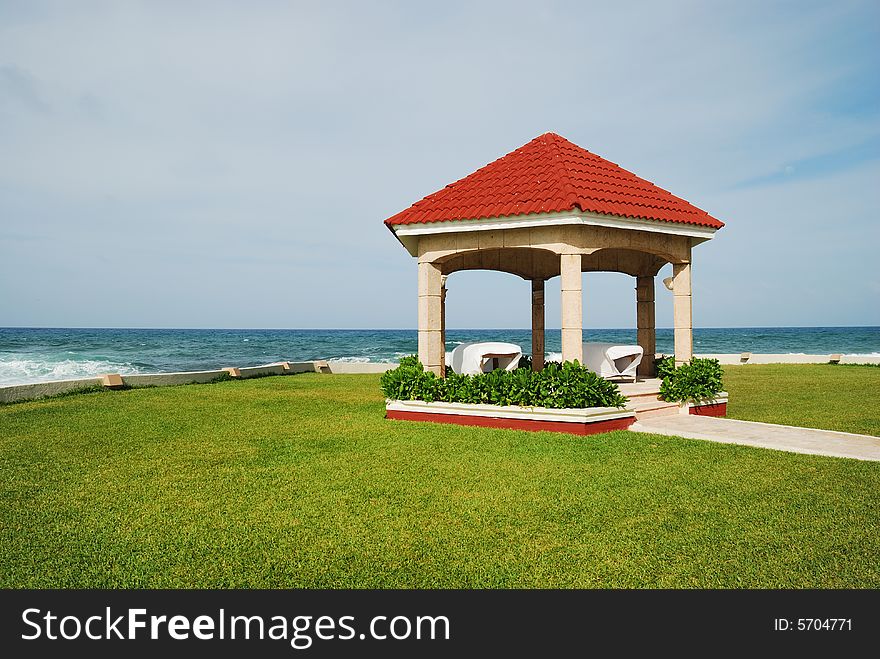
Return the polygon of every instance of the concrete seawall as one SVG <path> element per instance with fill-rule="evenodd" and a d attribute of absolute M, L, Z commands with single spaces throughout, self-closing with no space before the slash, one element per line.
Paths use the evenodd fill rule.
<path fill-rule="evenodd" d="M 750 364 L 825 364 L 833 361 L 839 356 L 838 364 L 880 364 L 880 355 L 876 355 L 782 354 L 763 354 L 737 353 L 735 354 L 696 354 L 695 357 L 717 359 L 723 365 Z M 331 373 L 382 373 L 397 366 L 397 363 L 358 363 L 336 362 L 328 362 Z"/>
<path fill-rule="evenodd" d="M 103 380 L 99 377 L 65 380 L 0 387 L 0 403 L 6 403 L 57 395 L 73 391 L 101 385 Z"/>
<path fill-rule="evenodd" d="M 202 371 L 127 375 L 121 376 L 121 382 L 123 387 L 135 387 L 172 386 L 178 385 L 207 383 L 228 375 L 244 379 L 274 375 L 287 375 L 310 372 L 319 372 L 319 362 L 283 362 L 271 365 Z M 86 378 L 36 383 L 0 387 L 0 403 L 9 403 L 42 398 L 91 387 L 105 385 L 103 377 Z M 233 375 L 230 371 L 235 371 L 238 375 Z"/>
<path fill-rule="evenodd" d="M 125 375 L 121 377 L 125 386 L 135 387 L 158 386 L 168 386 L 210 382 L 224 375 L 227 372 L 223 370 L 211 370 L 213 371 L 184 372 L 153 374 Z"/>
<path fill-rule="evenodd" d="M 121 385 L 127 387 L 169 386 L 210 382 L 226 375 L 243 379 L 279 375 L 287 375 L 310 372 L 337 374 L 379 374 L 396 367 L 397 363 L 377 363 L 318 361 L 304 362 L 284 362 L 252 367 L 229 368 L 205 371 L 127 375 L 121 376 Z M 838 356 L 840 364 L 880 364 L 880 356 L 868 355 L 839 355 L 765 354 L 699 354 L 695 357 L 716 358 L 724 365 L 745 364 L 818 364 L 827 363 Z M 0 387 L 0 403 L 9 403 L 42 398 L 91 387 L 106 385 L 103 376 Z"/>
<path fill-rule="evenodd" d="M 825 354 L 821 355 L 815 354 L 763 354 L 739 353 L 737 354 L 698 354 L 694 357 L 703 358 L 711 358 L 718 359 L 721 364 L 729 365 L 740 364 L 822 364 L 834 361 L 841 364 L 880 364 L 880 355 L 867 355 L 849 354 L 833 355 Z"/>
<path fill-rule="evenodd" d="M 328 366 L 332 374 L 355 374 L 382 373 L 396 367 L 398 363 L 365 363 L 339 362 L 329 361 Z"/>

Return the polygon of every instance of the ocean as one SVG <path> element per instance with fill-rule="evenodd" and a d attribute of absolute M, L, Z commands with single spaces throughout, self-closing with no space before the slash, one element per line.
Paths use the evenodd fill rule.
<path fill-rule="evenodd" d="M 227 366 L 253 366 L 279 361 L 304 361 L 323 359 L 353 362 L 387 362 L 417 352 L 417 334 L 415 330 L 121 329 L 0 328 L 0 386 L 41 381 L 87 377 L 109 372 L 126 374 L 215 369 Z M 702 328 L 694 330 L 695 353 L 791 353 L 824 354 L 838 353 L 880 355 L 880 327 L 814 327 L 810 328 Z M 462 330 L 449 329 L 447 333 L 447 350 L 468 341 L 504 341 L 518 344 L 530 353 L 530 331 L 522 329 Z M 585 340 L 622 343 L 635 343 L 635 329 L 585 329 Z M 547 359 L 558 358 L 561 347 L 560 330 L 547 330 L 545 338 Z M 657 329 L 657 353 L 672 353 L 673 337 L 671 329 Z"/>

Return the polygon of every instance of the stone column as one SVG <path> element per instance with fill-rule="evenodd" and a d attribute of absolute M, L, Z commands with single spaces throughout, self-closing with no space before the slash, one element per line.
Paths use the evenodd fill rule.
<path fill-rule="evenodd" d="M 444 355 L 442 340 L 442 310 L 441 271 L 439 266 L 429 262 L 419 262 L 418 267 L 418 356 L 425 369 L 441 375 Z"/>
<path fill-rule="evenodd" d="M 582 260 L 580 254 L 562 254 L 560 258 L 561 290 L 561 309 L 562 357 L 563 361 L 583 361 L 582 298 Z"/>
<path fill-rule="evenodd" d="M 644 377 L 653 377 L 656 342 L 655 317 L 655 288 L 653 276 L 637 276 L 636 281 L 637 323 L 637 343 L 643 350 L 643 357 L 637 371 L 638 375 Z"/>
<path fill-rule="evenodd" d="M 446 285 L 447 279 L 447 275 L 441 275 L 441 297 L 440 304 L 441 338 L 440 336 L 441 346 L 441 377 L 445 377 L 446 373 L 445 355 L 446 339 L 446 325 L 445 318 L 447 289 Z"/>
<path fill-rule="evenodd" d="M 544 304 L 545 290 L 545 279 L 532 279 L 532 370 L 537 372 L 543 368 L 545 356 L 545 342 L 544 338 L 545 322 L 545 308 Z"/>
<path fill-rule="evenodd" d="M 676 365 L 680 365 L 691 360 L 693 352 L 692 331 L 692 303 L 691 266 L 690 262 L 680 264 L 673 264 L 674 326 L 674 341 L 675 361 Z"/>

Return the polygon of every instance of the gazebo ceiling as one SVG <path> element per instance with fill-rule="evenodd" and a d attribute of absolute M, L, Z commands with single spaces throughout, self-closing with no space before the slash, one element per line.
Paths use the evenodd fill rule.
<path fill-rule="evenodd" d="M 440 261 L 441 273 L 446 275 L 465 270 L 491 270 L 510 273 L 527 280 L 541 279 L 547 280 L 560 275 L 560 261 L 558 255 L 547 250 L 530 248 L 499 248 L 457 253 Z M 617 248 L 600 249 L 592 254 L 582 255 L 582 272 L 618 272 L 637 277 L 642 276 L 654 276 L 667 261 L 663 258 L 652 254 L 633 250 Z"/>
<path fill-rule="evenodd" d="M 724 226 L 722 222 L 684 200 L 605 159 L 582 148 L 554 133 L 545 133 L 525 145 L 417 202 L 405 210 L 384 221 L 393 232 L 399 227 L 415 225 L 505 218 L 515 225 L 518 218 L 533 220 L 536 215 L 576 212 L 642 221 L 649 225 L 666 224 L 670 233 L 677 230 L 669 224 L 698 227 L 711 233 Z"/>

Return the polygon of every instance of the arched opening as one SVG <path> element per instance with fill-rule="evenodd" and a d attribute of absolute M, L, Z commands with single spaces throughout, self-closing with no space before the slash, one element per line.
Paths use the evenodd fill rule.
<path fill-rule="evenodd" d="M 528 281 L 505 272 L 482 270 L 464 270 L 448 275 L 445 284 L 447 292 L 446 324 L 449 329 L 480 329 L 495 330 L 527 327 L 529 322 L 528 295 L 531 286 Z"/>
<path fill-rule="evenodd" d="M 504 271 L 478 268 L 476 261 L 458 256 L 443 263 L 443 270 L 452 270 L 451 274 L 444 275 L 443 342 L 448 365 L 450 352 L 461 343 L 501 341 L 518 344 L 524 354 L 544 356 L 537 368 L 545 361 L 562 361 L 562 326 L 561 281 L 555 274 L 549 287 L 540 279 L 526 282 L 526 269 L 508 266 Z M 586 271 L 581 273 L 580 298 L 582 302 L 580 317 L 584 343 L 609 343 L 642 346 L 646 365 L 640 371 L 641 375 L 652 376 L 654 352 L 654 276 L 635 276 L 641 271 L 653 272 L 657 266 L 656 257 L 645 255 L 645 260 L 629 260 L 625 268 L 630 271 Z M 651 287 L 651 296 L 639 290 L 639 284 Z M 602 263 L 610 268 L 614 265 L 606 260 Z M 531 294 L 531 311 L 526 303 Z M 512 252 L 527 250 L 507 250 L 508 254 Z"/>
<path fill-rule="evenodd" d="M 636 281 L 633 276 L 617 272 L 600 272 L 583 272 L 583 324 L 585 341 L 635 341 L 636 317 L 636 307 L 633 303 Z"/>
<path fill-rule="evenodd" d="M 444 309 L 445 317 L 443 338 L 447 369 L 451 363 L 451 351 L 461 344 L 473 342 L 509 342 L 520 346 L 524 355 L 531 354 L 532 334 L 528 301 L 531 288 L 531 282 L 520 275 L 502 271 L 468 268 L 457 270 L 446 277 L 444 284 Z"/>
<path fill-rule="evenodd" d="M 545 280 L 558 275 L 560 271 L 558 255 L 551 251 L 543 249 L 526 247 L 508 247 L 465 251 L 453 254 L 438 261 L 444 275 L 466 270 L 484 270 L 504 272 L 516 275 L 527 280 L 538 278 Z"/>
<path fill-rule="evenodd" d="M 616 272 L 628 274 L 632 276 L 653 276 L 667 262 L 666 258 L 650 252 L 620 248 L 604 248 L 582 256 L 582 271 L 587 272 Z"/>
<path fill-rule="evenodd" d="M 577 240 L 554 228 L 539 245 L 530 247 L 531 233 L 510 233 L 510 247 L 498 247 L 508 240 L 507 234 L 471 235 L 467 240 L 447 236 L 421 251 L 419 270 L 420 325 L 419 330 L 420 359 L 437 373 L 444 373 L 447 344 L 447 326 L 452 328 L 449 342 L 497 342 L 497 336 L 462 336 L 461 330 L 475 327 L 481 309 L 491 309 L 489 321 L 478 321 L 484 328 L 503 329 L 511 340 L 501 342 L 518 344 L 524 353 L 531 353 L 534 368 L 542 368 L 545 358 L 584 362 L 584 344 L 612 344 L 635 355 L 629 374 L 634 373 L 637 355 L 644 355 L 637 374 L 652 377 L 656 345 L 655 298 L 656 273 L 668 262 L 658 250 L 670 247 L 664 243 L 655 250 L 621 246 L 626 241 L 606 238 L 602 248 L 579 247 Z M 691 328 L 690 259 L 671 257 L 674 264 L 674 336 L 676 348 L 689 360 Z M 511 274 L 530 282 L 532 291 L 517 289 L 504 277 L 488 292 L 485 284 L 466 285 L 461 289 L 471 300 L 455 308 L 446 324 L 446 299 L 449 275 L 480 270 Z M 528 325 L 516 309 L 519 301 L 531 298 L 531 317 Z M 546 288 L 546 281 L 558 278 L 559 298 L 554 284 Z M 531 326 L 530 336 L 516 326 Z M 551 322 L 545 322 L 548 305 Z M 585 272 L 592 276 L 585 286 Z"/>

